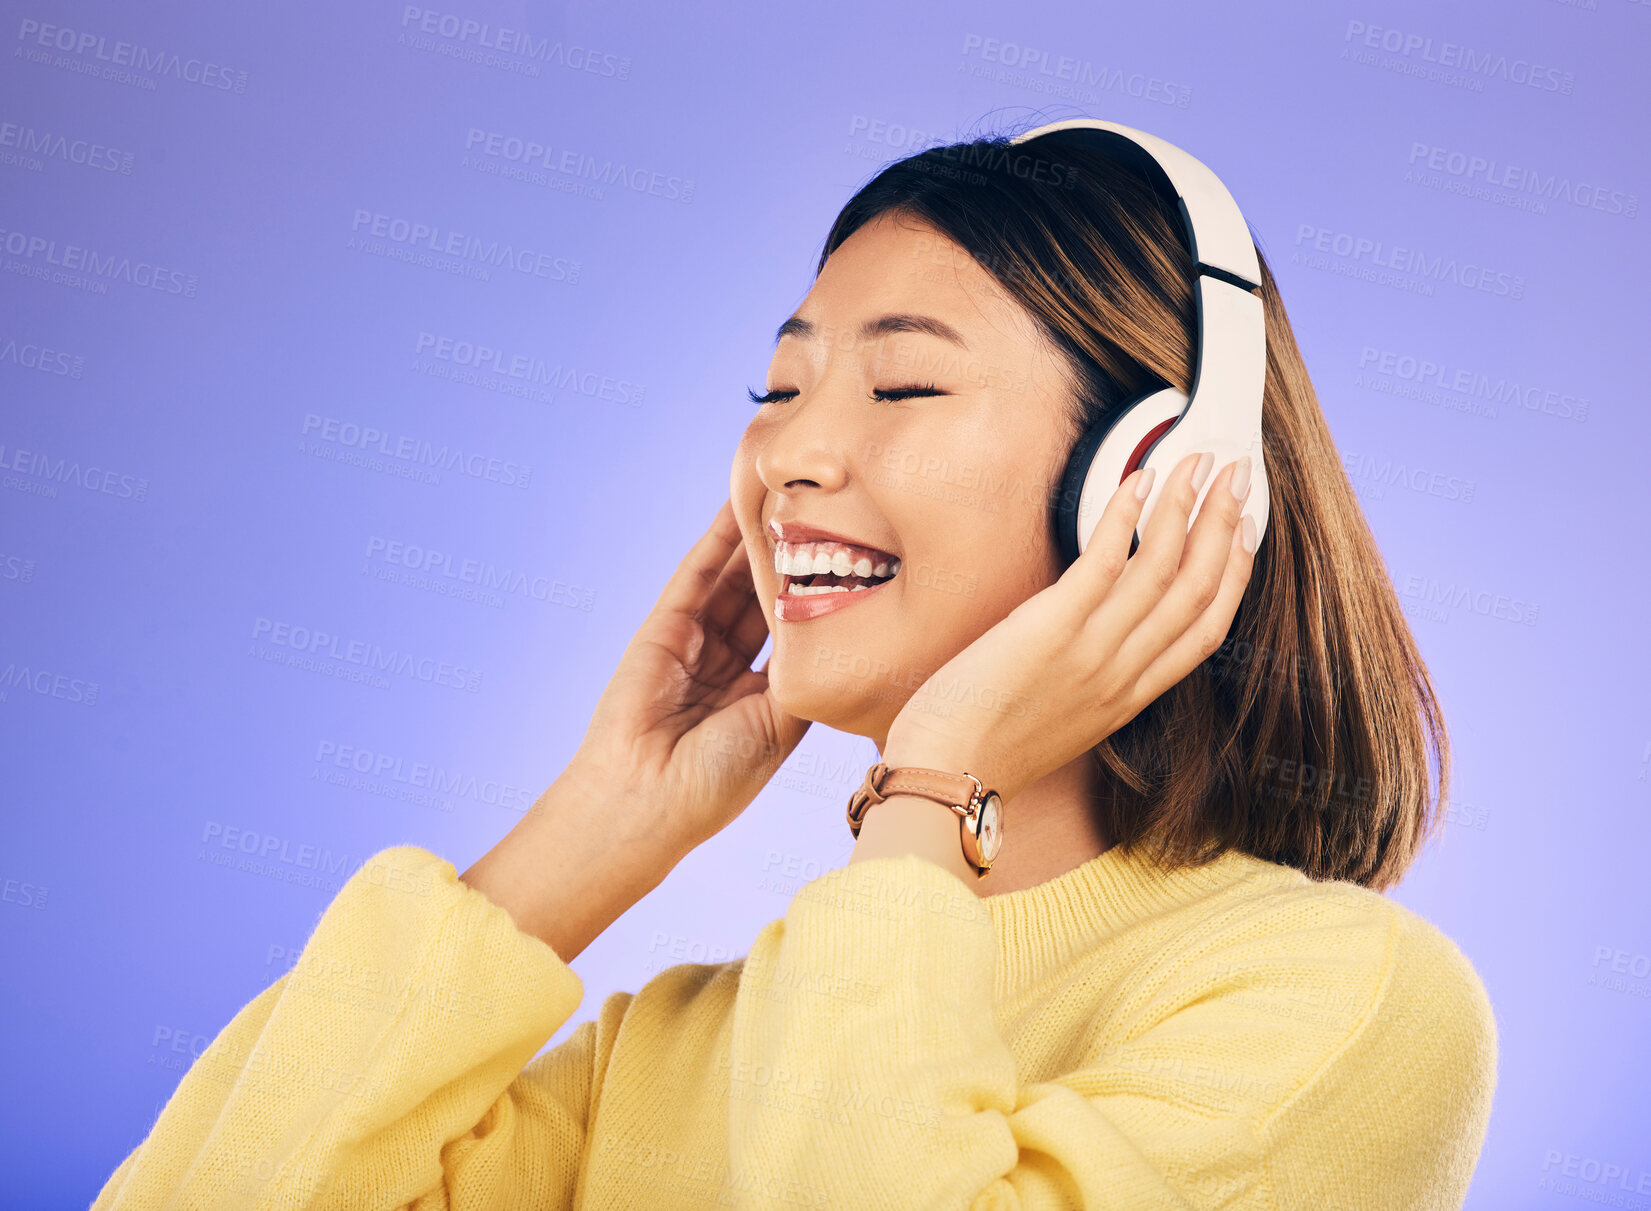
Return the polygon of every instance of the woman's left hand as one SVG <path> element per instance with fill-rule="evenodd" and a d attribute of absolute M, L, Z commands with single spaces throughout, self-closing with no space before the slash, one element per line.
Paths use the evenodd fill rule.
<path fill-rule="evenodd" d="M 1007 799 L 1101 742 L 1210 656 L 1225 639 L 1253 570 L 1254 554 L 1241 542 L 1243 502 L 1229 490 L 1235 470 L 1249 460 L 1222 467 L 1189 532 L 1188 519 L 1198 496 L 1192 473 L 1208 455 L 1188 455 L 1171 473 L 1133 558 L 1128 550 L 1144 502 L 1135 495 L 1145 469 L 1126 478 L 1107 505 L 1085 550 L 1054 584 L 1030 597 L 931 676 L 904 706 L 888 732 L 881 759 L 888 765 L 912 765 L 973 774 Z"/>

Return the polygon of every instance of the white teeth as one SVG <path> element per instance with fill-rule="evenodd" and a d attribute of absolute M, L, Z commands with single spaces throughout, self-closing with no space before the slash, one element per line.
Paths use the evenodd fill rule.
<path fill-rule="evenodd" d="M 786 595 L 815 595 L 825 593 L 856 592 L 866 591 L 874 586 L 861 585 L 857 586 L 832 585 L 814 586 L 805 586 L 793 583 L 786 590 Z"/>
<path fill-rule="evenodd" d="M 797 576 L 808 576 L 820 571 L 831 571 L 829 559 L 822 567 L 821 561 L 825 556 L 813 556 L 803 553 L 786 554 L 783 549 L 776 547 L 774 554 L 774 571 L 779 574 Z"/>
<path fill-rule="evenodd" d="M 898 558 L 877 559 L 846 549 L 840 544 L 810 542 L 801 544 L 786 543 L 776 544 L 773 553 L 773 569 L 778 574 L 801 578 L 822 574 L 846 577 L 851 575 L 883 579 L 897 574 L 901 566 Z M 830 591 L 843 591 L 839 588 Z"/>

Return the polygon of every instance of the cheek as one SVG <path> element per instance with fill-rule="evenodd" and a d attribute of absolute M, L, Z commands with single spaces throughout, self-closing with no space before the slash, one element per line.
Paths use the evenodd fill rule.
<path fill-rule="evenodd" d="M 979 608 L 980 603 L 991 595 L 991 586 L 985 563 L 975 551 L 954 548 L 948 552 L 936 552 L 933 556 L 920 558 L 902 569 L 902 580 L 910 573 L 907 585 L 912 600 L 925 608 L 939 608 L 951 613 L 966 612 Z"/>
<path fill-rule="evenodd" d="M 978 634 L 998 622 L 1016 607 L 1059 579 L 1058 557 L 1044 519 L 1033 501 L 1007 501 L 995 512 L 960 510 L 950 518 L 943 541 L 936 542 L 912 564 L 908 593 L 916 611 L 937 620 L 936 624 L 949 632 L 956 628 Z"/>

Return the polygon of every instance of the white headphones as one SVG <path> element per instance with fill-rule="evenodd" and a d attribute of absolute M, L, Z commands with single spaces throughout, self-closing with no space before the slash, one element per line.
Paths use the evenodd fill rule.
<path fill-rule="evenodd" d="M 1067 566 L 1084 550 L 1106 504 L 1124 478 L 1142 465 L 1157 468 L 1157 478 L 1142 510 L 1135 537 L 1138 543 L 1172 469 L 1190 453 L 1207 450 L 1214 452 L 1212 471 L 1195 502 L 1194 519 L 1220 468 L 1248 454 L 1252 460 L 1252 487 L 1244 510 L 1254 518 L 1258 548 L 1267 526 L 1270 506 L 1261 425 L 1266 349 L 1259 267 L 1248 228 L 1231 194 L 1208 167 L 1179 147 L 1137 129 L 1094 119 L 1072 119 L 1040 126 L 1009 141 L 1019 145 L 1057 131 L 1082 130 L 1106 152 L 1174 191 L 1195 265 L 1194 289 L 1198 332 L 1195 371 L 1189 396 L 1170 386 L 1129 400 L 1100 425 L 1085 429 L 1069 457 L 1054 507 L 1057 538 Z"/>

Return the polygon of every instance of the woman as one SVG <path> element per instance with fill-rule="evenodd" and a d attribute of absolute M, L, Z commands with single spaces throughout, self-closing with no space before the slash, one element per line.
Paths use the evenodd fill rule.
<path fill-rule="evenodd" d="M 837 217 L 806 300 L 781 328 L 764 395 L 733 459 L 730 498 L 679 567 L 625 653 L 572 763 L 509 834 L 464 874 L 416 846 L 383 850 L 339 891 L 293 970 L 242 1009 L 187 1074 L 146 1140 L 109 1178 L 96 1207 L 432 1207 L 1437 1208 L 1460 1207 L 1483 1139 L 1495 1082 L 1495 1018 L 1474 968 L 1439 930 L 1386 897 L 1436 823 L 1448 782 L 1448 747 L 1428 677 L 1337 458 L 1265 259 L 1267 543 L 1243 520 L 1249 467 L 1192 455 L 1173 468 L 1131 557 L 1147 471 L 1123 480 L 1079 559 L 1063 569 L 1049 525 L 1049 492 L 1082 425 L 1159 380 L 1188 391 L 1193 361 L 1192 263 L 1171 204 L 1132 170 L 1080 142 L 1049 136 L 1018 149 L 1065 171 L 1028 174 L 1005 167 L 1003 137 L 927 151 L 887 167 Z M 874 739 L 884 764 L 973 774 L 1006 801 L 1007 842 L 983 878 L 964 853 L 955 814 L 925 797 L 892 793 L 864 815 L 850 863 L 807 884 L 740 961 L 666 969 L 636 993 L 616 992 L 560 1046 L 534 1059 L 584 996 L 568 961 L 748 805 L 814 721 Z M 839 555 L 837 585 L 806 572 Z"/>

